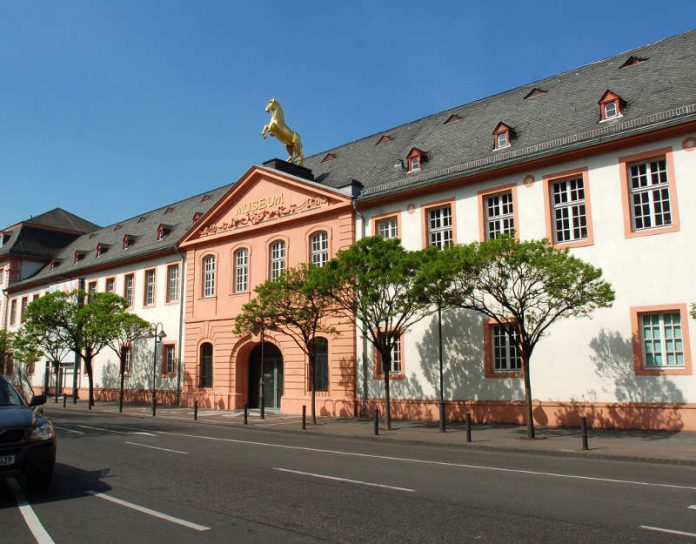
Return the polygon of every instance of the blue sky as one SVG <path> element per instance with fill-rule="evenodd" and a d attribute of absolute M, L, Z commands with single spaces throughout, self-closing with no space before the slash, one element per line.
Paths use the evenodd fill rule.
<path fill-rule="evenodd" d="M 104 226 L 237 179 L 251 165 L 285 153 L 277 141 L 261 139 L 260 132 L 268 117 L 262 109 L 272 95 L 283 104 L 289 126 L 301 133 L 306 156 L 417 118 L 600 59 L 696 27 L 694 1 L 570 2 L 367 1 L 333 2 L 130 1 L 96 2 L 89 0 L 14 2 L 0 0 L 0 228 L 59 206 Z"/>

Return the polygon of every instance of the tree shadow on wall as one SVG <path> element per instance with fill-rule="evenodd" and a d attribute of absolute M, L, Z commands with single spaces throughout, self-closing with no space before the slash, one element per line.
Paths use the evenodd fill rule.
<path fill-rule="evenodd" d="M 484 370 L 484 346 L 483 333 L 484 321 L 482 316 L 476 312 L 460 310 L 446 310 L 442 316 L 444 398 L 447 403 L 448 419 L 454 421 L 463 421 L 468 411 L 473 410 L 475 421 L 481 423 L 495 422 L 499 416 L 497 403 L 485 403 L 486 400 L 496 401 L 523 400 L 523 385 L 521 379 L 511 378 L 486 378 Z M 393 381 L 395 395 L 401 398 L 438 400 L 439 396 L 439 343 L 437 318 L 432 318 L 428 324 L 421 340 L 417 345 L 420 370 L 426 383 L 430 385 L 433 394 L 426 395 L 415 372 L 411 372 L 407 380 Z M 405 358 L 407 369 L 409 361 L 413 361 L 416 355 L 406 353 Z M 424 407 L 415 406 L 416 417 L 425 411 Z M 523 417 L 523 407 L 519 407 L 520 417 Z"/>
<path fill-rule="evenodd" d="M 602 390 L 616 399 L 617 405 L 585 407 L 584 411 L 591 426 L 604 428 L 679 429 L 683 428 L 683 422 L 676 405 L 686 403 L 681 390 L 664 376 L 654 375 L 636 375 L 634 366 L 633 339 L 625 338 L 618 332 L 601 329 L 599 334 L 589 342 L 593 352 L 591 360 L 595 367 L 595 372 L 602 380 Z M 567 407 L 559 417 L 562 425 L 579 425 L 579 408 Z M 663 403 L 659 409 L 647 410 L 640 405 Z M 667 438 L 667 433 L 648 433 L 645 437 L 656 438 Z"/>

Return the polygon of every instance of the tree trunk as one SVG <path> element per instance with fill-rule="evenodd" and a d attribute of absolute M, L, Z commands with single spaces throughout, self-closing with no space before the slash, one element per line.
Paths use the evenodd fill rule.
<path fill-rule="evenodd" d="M 391 350 L 386 350 L 386 353 L 381 353 L 382 361 L 382 369 L 384 374 L 385 396 L 385 406 L 386 428 L 387 430 L 391 430 L 391 418 L 390 395 L 390 383 L 391 361 Z"/>
<path fill-rule="evenodd" d="M 123 351 L 121 351 L 119 359 L 120 359 L 120 379 L 119 402 L 119 410 L 120 414 L 123 410 L 124 396 L 124 371 L 125 363 L 124 358 Z"/>
<path fill-rule="evenodd" d="M 310 376 L 311 398 L 311 409 L 312 423 L 317 426 L 316 413 L 316 392 L 315 381 L 316 369 L 315 364 L 316 358 L 314 354 L 310 354 L 309 358 L 310 366 Z"/>
<path fill-rule="evenodd" d="M 527 435 L 528 439 L 535 439 L 535 433 L 532 409 L 532 398 L 529 367 L 530 354 L 523 352 L 522 358 L 525 393 L 525 400 L 527 431 Z"/>
<path fill-rule="evenodd" d="M 88 378 L 89 395 L 88 404 L 90 410 L 94 405 L 93 383 L 92 366 L 92 354 L 88 351 L 84 359 Z"/>

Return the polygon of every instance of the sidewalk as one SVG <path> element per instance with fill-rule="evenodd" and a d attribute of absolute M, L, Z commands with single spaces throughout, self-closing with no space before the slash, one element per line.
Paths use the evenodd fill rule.
<path fill-rule="evenodd" d="M 379 437 L 374 435 L 374 425 L 372 420 L 357 418 L 319 418 L 316 426 L 311 424 L 307 415 L 307 430 L 301 429 L 301 417 L 282 415 L 268 411 L 264 420 L 260 419 L 258 410 L 249 410 L 248 427 L 296 434 L 300 433 L 354 438 L 441 447 L 447 447 L 553 455 L 691 465 L 696 466 L 696 432 L 680 432 L 616 430 L 589 430 L 589 451 L 583 451 L 579 429 L 536 427 L 537 440 L 526 440 L 526 427 L 506 425 L 472 425 L 472 443 L 466 443 L 466 430 L 463 424 L 449 424 L 446 433 L 440 433 L 437 422 L 428 422 L 393 420 L 391 432 L 385 430 L 381 421 Z M 243 410 L 228 411 L 199 409 L 197 423 L 244 427 Z M 157 418 L 193 421 L 194 413 L 193 408 L 174 408 L 159 405 L 157 409 Z M 66 408 L 49 400 L 45 407 L 48 416 L 65 411 L 88 411 L 86 402 L 81 401 L 76 405 L 68 404 Z M 123 415 L 135 417 L 152 418 L 150 406 L 129 404 L 124 407 Z M 91 412 L 102 413 L 118 413 L 118 403 L 98 402 Z"/>

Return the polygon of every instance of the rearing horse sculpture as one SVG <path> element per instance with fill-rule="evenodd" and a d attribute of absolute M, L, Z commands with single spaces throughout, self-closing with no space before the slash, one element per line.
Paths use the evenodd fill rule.
<path fill-rule="evenodd" d="M 268 102 L 265 109 L 266 112 L 272 112 L 271 119 L 263 128 L 262 133 L 263 138 L 266 139 L 268 133 L 277 139 L 286 146 L 286 150 L 290 154 L 287 161 L 291 163 L 296 161 L 296 165 L 303 166 L 303 160 L 302 143 L 299 133 L 292 130 L 286 125 L 283 110 L 280 104 L 272 97 Z"/>

